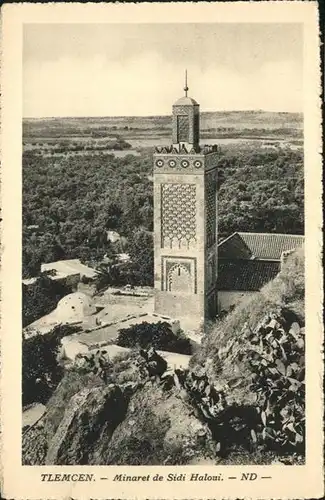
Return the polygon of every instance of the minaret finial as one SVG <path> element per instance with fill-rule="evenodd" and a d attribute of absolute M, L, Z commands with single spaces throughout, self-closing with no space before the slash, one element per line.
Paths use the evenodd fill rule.
<path fill-rule="evenodd" d="M 187 68 L 185 71 L 185 85 L 184 87 L 185 95 L 187 98 L 187 94 L 189 89 L 187 83 Z"/>

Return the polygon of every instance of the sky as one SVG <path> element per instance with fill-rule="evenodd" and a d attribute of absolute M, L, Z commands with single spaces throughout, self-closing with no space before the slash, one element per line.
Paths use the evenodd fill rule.
<path fill-rule="evenodd" d="M 189 95 L 199 102 L 201 111 L 236 110 L 257 110 L 301 112 L 303 104 L 303 32 L 301 24 L 226 24 L 169 24 L 25 24 L 23 40 L 23 117 L 83 116 L 142 116 L 170 114 L 173 102 L 183 95 L 185 68 L 188 72 Z"/>

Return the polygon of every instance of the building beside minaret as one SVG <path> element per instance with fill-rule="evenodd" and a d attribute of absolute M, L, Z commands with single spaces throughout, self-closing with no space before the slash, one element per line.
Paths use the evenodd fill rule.
<path fill-rule="evenodd" d="M 200 119 L 199 104 L 188 96 L 187 77 L 184 90 L 186 94 L 173 104 L 172 121 L 172 143 L 170 147 L 157 147 L 154 154 L 154 246 L 155 312 L 162 315 L 167 315 L 182 320 L 194 328 L 199 327 L 209 318 L 215 317 L 217 305 L 217 170 L 216 166 L 218 155 L 217 146 L 200 146 Z"/>

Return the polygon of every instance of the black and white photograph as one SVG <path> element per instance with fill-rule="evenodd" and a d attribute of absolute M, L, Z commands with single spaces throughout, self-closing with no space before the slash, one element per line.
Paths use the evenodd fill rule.
<path fill-rule="evenodd" d="M 307 173 L 320 168 L 306 160 L 306 31 L 302 22 L 269 22 L 266 15 L 264 22 L 237 22 L 163 20 L 131 22 L 69 21 L 25 22 L 22 26 L 21 216 L 21 306 L 21 429 L 20 434 L 21 466 L 47 466 L 40 481 L 66 481 L 57 466 L 87 466 L 79 481 L 95 481 L 90 466 L 122 466 L 95 478 L 124 484 L 151 481 L 151 477 L 128 466 L 169 466 L 163 480 L 175 484 L 188 481 L 188 486 L 234 480 L 272 480 L 272 473 L 259 474 L 257 466 L 287 467 L 306 466 L 307 434 L 306 374 L 309 367 L 305 349 L 313 333 L 308 327 L 307 295 L 308 259 L 316 262 L 320 253 L 310 251 L 312 235 L 307 218 Z M 222 466 L 247 466 L 242 473 L 227 474 Z"/>
<path fill-rule="evenodd" d="M 217 463 L 244 464 L 303 463 L 305 438 L 304 367 L 304 180 L 302 92 L 303 34 L 301 25 L 204 24 L 122 25 L 30 25 L 24 27 L 23 94 L 23 396 L 23 460 L 25 464 L 170 465 Z"/>

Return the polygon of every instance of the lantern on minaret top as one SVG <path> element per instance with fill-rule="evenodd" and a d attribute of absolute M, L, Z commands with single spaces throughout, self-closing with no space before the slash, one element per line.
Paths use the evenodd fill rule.
<path fill-rule="evenodd" d="M 184 89 L 185 95 L 176 101 L 173 106 L 173 112 L 172 135 L 173 145 L 180 153 L 183 149 L 183 153 L 198 152 L 199 146 L 199 105 L 195 100 L 188 96 L 187 69 L 185 72 L 185 84 Z"/>

